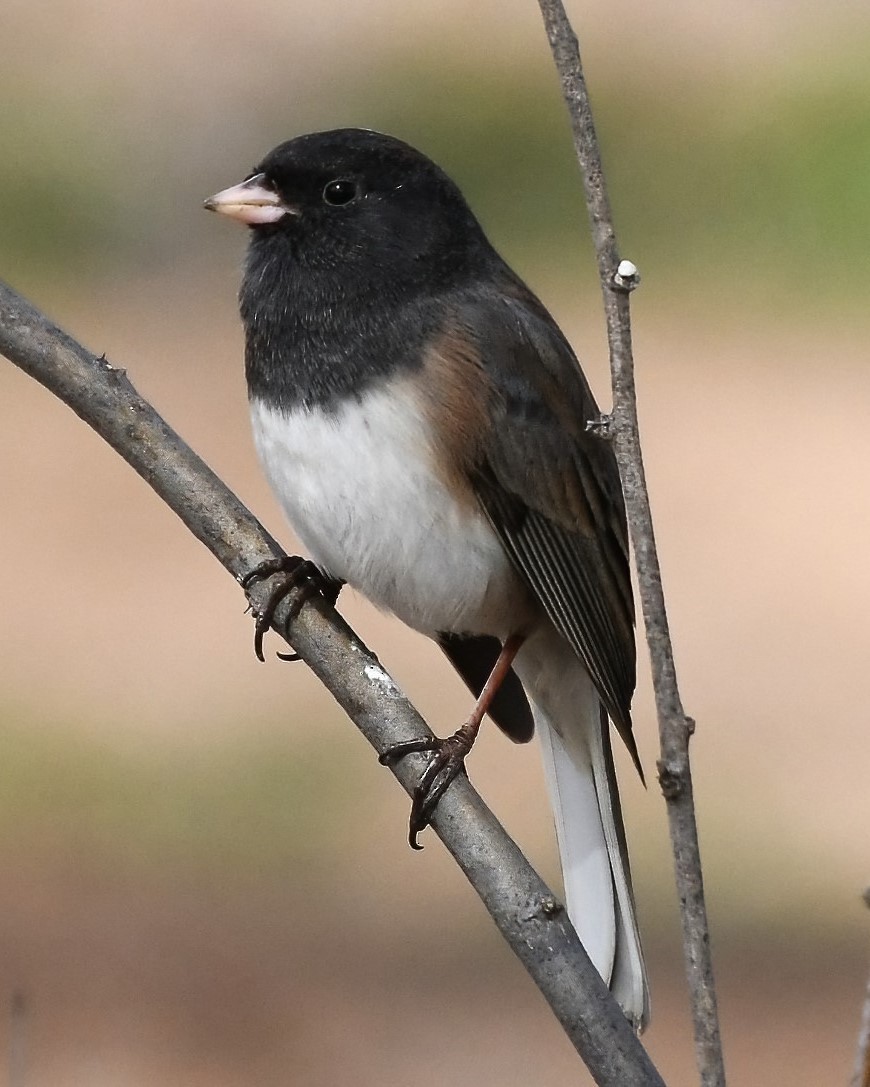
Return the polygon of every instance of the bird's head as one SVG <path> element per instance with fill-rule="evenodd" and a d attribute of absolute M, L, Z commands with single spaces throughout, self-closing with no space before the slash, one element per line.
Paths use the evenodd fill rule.
<path fill-rule="evenodd" d="M 416 265 L 427 264 L 430 274 L 441 265 L 455 268 L 464 264 L 468 252 L 478 251 L 482 232 L 458 188 L 436 164 L 407 144 L 392 137 L 363 129 L 342 129 L 300 136 L 274 148 L 244 181 L 207 199 L 204 206 L 250 226 L 254 246 L 264 242 L 274 254 L 276 246 L 309 268 L 360 265 L 373 273 L 389 266 L 391 276 L 399 275 Z"/>

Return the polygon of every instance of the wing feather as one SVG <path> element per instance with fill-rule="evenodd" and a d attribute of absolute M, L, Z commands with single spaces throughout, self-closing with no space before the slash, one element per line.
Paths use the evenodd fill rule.
<path fill-rule="evenodd" d="M 638 763 L 631 727 L 630 705 L 635 683 L 634 615 L 624 508 L 616 461 L 608 443 L 586 429 L 600 413 L 571 347 L 541 303 L 505 268 L 499 292 L 465 294 L 454 316 L 460 336 L 474 342 L 488 385 L 492 424 L 475 444 L 474 463 L 466 468 L 475 492 L 511 560 L 552 621 L 585 663 L 605 708 Z"/>

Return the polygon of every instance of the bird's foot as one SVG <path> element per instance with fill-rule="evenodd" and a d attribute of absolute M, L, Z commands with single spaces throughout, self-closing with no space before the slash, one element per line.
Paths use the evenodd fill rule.
<path fill-rule="evenodd" d="M 282 575 L 271 592 L 262 610 L 255 612 L 254 652 L 260 661 L 264 661 L 263 640 L 266 633 L 270 628 L 276 610 L 281 602 L 292 593 L 296 593 L 289 609 L 284 629 L 285 637 L 290 626 L 306 602 L 319 593 L 331 604 L 335 604 L 343 582 L 326 577 L 312 561 L 296 556 L 286 555 L 259 563 L 239 581 L 246 591 L 254 581 L 266 579 L 276 575 Z M 281 660 L 292 661 L 300 659 L 297 653 L 286 654 L 276 653 Z"/>
<path fill-rule="evenodd" d="M 413 793 L 409 825 L 409 845 L 416 850 L 424 848 L 416 842 L 418 834 L 428 826 L 442 797 L 453 780 L 465 770 L 465 759 L 473 746 L 480 724 L 472 718 L 451 736 L 445 739 L 428 738 L 403 742 L 395 745 L 380 755 L 379 762 L 384 765 L 391 765 L 410 753 L 428 751 L 434 751 L 433 755 Z"/>

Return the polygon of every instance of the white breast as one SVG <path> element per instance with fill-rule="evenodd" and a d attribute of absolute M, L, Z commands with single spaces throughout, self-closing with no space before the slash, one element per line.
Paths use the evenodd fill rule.
<path fill-rule="evenodd" d="M 427 425 L 408 385 L 396 380 L 389 389 L 366 393 L 361 401 L 345 402 L 334 412 L 298 408 L 286 414 L 255 400 L 250 404 L 256 446 L 269 479 L 296 533 L 315 562 L 329 574 L 343 579 L 414 628 L 430 634 L 440 631 L 494 634 L 503 638 L 514 630 L 526 607 L 526 595 L 484 513 L 455 499 L 435 470 Z"/>

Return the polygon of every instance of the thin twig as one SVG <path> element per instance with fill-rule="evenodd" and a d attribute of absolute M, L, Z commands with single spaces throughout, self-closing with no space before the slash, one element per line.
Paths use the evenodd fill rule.
<path fill-rule="evenodd" d="M 868 979 L 862 1011 L 853 1075 L 849 1087 L 870 1087 L 870 979 Z M 864 892 L 864 903 L 870 908 L 870 886 Z"/>
<path fill-rule="evenodd" d="M 639 437 L 631 339 L 629 293 L 639 280 L 633 265 L 620 261 L 595 130 L 577 40 L 560 0 L 538 0 L 571 120 L 575 149 L 581 169 L 604 299 L 613 386 L 612 424 L 608 431 L 619 466 L 638 575 L 642 609 L 651 660 L 661 748 L 658 770 L 660 785 L 666 799 L 682 923 L 684 952 L 692 1005 L 697 1062 L 703 1087 L 724 1087 L 725 1079 L 689 757 L 689 742 L 695 724 L 684 712 L 679 694 Z"/>
<path fill-rule="evenodd" d="M 663 1081 L 583 949 L 560 904 L 530 866 L 465 777 L 459 777 L 442 799 L 432 825 L 475 889 L 500 930 L 537 985 L 599 1085 L 603 1087 L 663 1087 Z M 121 370 L 96 357 L 46 319 L 35 307 L 0 282 L 0 352 L 57 395 L 119 452 L 232 574 L 238 578 L 257 564 L 282 552 L 256 519 L 137 392 Z M 423 721 L 375 658 L 329 605 L 315 597 L 291 624 L 292 647 L 304 659 L 379 753 L 400 743 L 429 733 Z M 403 759 L 391 770 L 410 794 L 425 764 L 424 755 Z M 268 596 L 268 584 L 257 584 L 248 593 L 255 609 L 262 608 Z M 273 627 L 282 633 L 292 598 L 277 608 Z M 191 625 L 197 610 L 190 605 Z"/>

